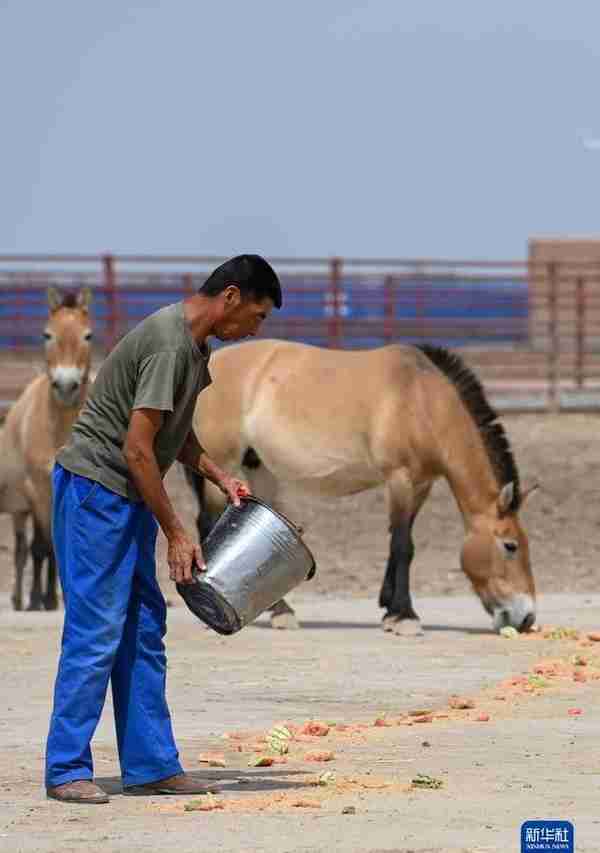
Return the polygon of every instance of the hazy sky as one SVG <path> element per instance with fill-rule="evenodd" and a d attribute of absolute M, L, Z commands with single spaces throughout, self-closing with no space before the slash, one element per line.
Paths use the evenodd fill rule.
<path fill-rule="evenodd" d="M 370 3 L 335 0 L 175 0 L 133 3 L 126 0 L 0 0 L 0 251 L 111 251 L 230 254 L 250 250 L 272 255 L 524 257 L 530 233 L 599 233 L 600 150 L 583 146 L 581 137 L 600 138 L 600 5 L 590 0 L 574 3 L 531 0 L 374 0 Z"/>

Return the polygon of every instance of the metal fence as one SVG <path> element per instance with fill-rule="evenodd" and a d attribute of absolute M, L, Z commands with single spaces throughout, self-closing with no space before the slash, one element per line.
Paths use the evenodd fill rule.
<path fill-rule="evenodd" d="M 266 322 L 262 335 L 332 347 L 367 348 L 396 342 L 415 343 L 426 341 L 460 351 L 479 374 L 499 408 L 595 408 L 600 406 L 600 349 L 597 334 L 600 323 L 600 264 L 580 262 L 507 262 L 439 260 L 272 258 L 282 281 L 285 305 Z M 6 405 L 42 361 L 40 338 L 47 312 L 47 287 L 71 290 L 89 286 L 93 292 L 93 314 L 100 359 L 126 331 L 155 309 L 195 292 L 222 257 L 101 256 L 14 256 L 0 256 L 0 352 L 5 380 L 0 379 L 0 399 Z"/>

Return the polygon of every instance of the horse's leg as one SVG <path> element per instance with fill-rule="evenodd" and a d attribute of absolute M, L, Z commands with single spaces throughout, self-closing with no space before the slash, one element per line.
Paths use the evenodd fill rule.
<path fill-rule="evenodd" d="M 31 474 L 26 484 L 26 490 L 32 509 L 34 532 L 32 543 L 33 577 L 28 610 L 39 610 L 43 607 L 42 582 L 41 578 L 43 565 L 48 553 L 48 547 L 46 543 L 50 541 L 52 494 L 49 476 L 38 471 L 35 476 Z"/>
<path fill-rule="evenodd" d="M 27 513 L 20 512 L 12 515 L 14 536 L 14 558 L 15 572 L 13 592 L 11 598 L 14 609 L 18 611 L 22 610 L 23 604 L 22 597 L 23 575 L 24 569 L 27 561 L 28 551 L 26 532 Z"/>
<path fill-rule="evenodd" d="M 206 480 L 203 475 L 184 466 L 184 473 L 187 481 L 195 495 L 198 503 L 198 513 L 196 519 L 196 524 L 200 543 L 205 539 L 214 525 L 217 516 L 213 514 L 208 506 Z"/>
<path fill-rule="evenodd" d="M 406 636 L 418 636 L 423 634 L 419 618 L 413 607 L 409 584 L 409 568 L 414 555 L 414 544 L 412 538 L 412 519 L 394 525 L 391 532 L 390 552 L 384 581 L 380 595 L 380 606 L 388 608 L 383 620 L 383 630 Z"/>
<path fill-rule="evenodd" d="M 52 544 L 48 542 L 47 567 L 47 589 L 44 601 L 45 610 L 56 610 L 59 606 L 57 586 L 57 579 L 56 560 L 54 550 Z"/>
<path fill-rule="evenodd" d="M 34 575 L 37 574 L 41 575 L 45 561 L 47 566 L 46 591 L 42 600 L 43 605 L 46 610 L 56 610 L 58 607 L 58 600 L 56 584 L 56 566 L 53 548 L 50 540 L 43 527 L 34 516 L 34 526 L 33 537 L 31 545 L 31 551 L 34 569 Z"/>
<path fill-rule="evenodd" d="M 392 477 L 389 484 L 390 490 L 390 509 L 391 531 L 390 551 L 384 581 L 380 592 L 379 605 L 387 609 L 383 622 L 383 629 L 401 636 L 419 636 L 423 634 L 420 620 L 413 607 L 410 591 L 409 576 L 410 565 L 414 556 L 414 545 L 412 535 L 412 529 L 418 512 L 429 492 L 429 488 L 420 493 L 416 500 L 404 477 Z"/>
<path fill-rule="evenodd" d="M 34 528 L 33 537 L 30 548 L 33 566 L 31 591 L 29 604 L 27 609 L 30 611 L 37 611 L 43 609 L 42 580 L 42 574 L 43 564 L 47 554 L 47 549 L 43 539 L 43 535 L 39 523 L 33 515 L 33 526 Z"/>
<path fill-rule="evenodd" d="M 297 630 L 300 626 L 294 610 L 283 598 L 274 604 L 270 609 L 271 616 L 270 619 L 271 628 L 279 630 Z"/>

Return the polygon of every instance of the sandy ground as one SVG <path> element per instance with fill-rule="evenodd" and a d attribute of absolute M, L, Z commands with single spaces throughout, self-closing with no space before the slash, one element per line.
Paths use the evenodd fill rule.
<path fill-rule="evenodd" d="M 385 495 L 379 490 L 329 505 L 287 498 L 286 511 L 307 529 L 306 539 L 318 559 L 318 577 L 291 596 L 305 629 L 291 633 L 273 632 L 263 623 L 222 639 L 193 620 L 166 579 L 163 541 L 159 557 L 162 586 L 174 605 L 169 614 L 169 693 L 178 740 L 186 767 L 199 772 L 198 753 L 208 750 L 224 752 L 227 766 L 202 773 L 223 780 L 224 809 L 186 813 L 183 803 L 120 797 L 111 715 L 108 707 L 95 742 L 97 773 L 114 796 L 109 807 L 67 807 L 45 800 L 41 787 L 43 747 L 60 634 L 61 613 L 12 613 L 9 603 L 12 567 L 10 520 L 0 518 L 0 634 L 3 713 L 0 722 L 0 851 L 138 851 L 163 849 L 237 851 L 445 851 L 517 850 L 520 822 L 536 817 L 573 820 L 578 853 L 600 851 L 600 775 L 596 761 L 600 710 L 600 682 L 592 677 L 600 649 L 581 647 L 573 640 L 523 639 L 508 641 L 489 633 L 489 619 L 471 594 L 457 563 L 462 531 L 456 506 L 445 484 L 438 484 L 417 523 L 413 586 L 417 608 L 428 632 L 423 640 L 406 640 L 381 633 L 376 599 L 387 554 Z M 597 450 L 598 415 L 514 415 L 504 418 L 523 480 L 539 479 L 543 488 L 523 510 L 540 599 L 540 623 L 600 630 L 598 583 L 600 461 Z M 323 719 L 340 724 L 371 723 L 380 715 L 398 721 L 411 710 L 447 711 L 449 694 L 466 692 L 475 697 L 476 708 L 425 723 L 332 733 L 316 744 L 334 752 L 335 760 L 322 766 L 304 762 L 303 741 L 294 744 L 287 765 L 249 769 L 248 740 L 240 754 L 220 736 L 228 729 L 248 729 L 259 735 L 279 720 Z M 535 663 L 550 658 L 572 667 L 545 687 L 496 701 L 491 691 L 508 676 L 532 672 Z M 169 486 L 182 513 L 191 525 L 195 505 L 179 472 L 169 474 Z M 441 789 L 423 791 L 410 786 L 417 772 L 442 780 Z M 589 655 L 586 681 L 574 681 L 574 655 Z M 310 783 L 331 767 L 337 776 L 335 786 L 316 787 Z M 475 716 L 483 709 L 491 720 L 477 723 Z M 355 807 L 356 814 L 341 814 L 345 806 Z"/>
<path fill-rule="evenodd" d="M 221 791 L 215 798 L 130 798 L 121 793 L 109 703 L 94 742 L 97 781 L 111 794 L 110 804 L 96 807 L 59 804 L 43 798 L 43 746 L 60 632 L 60 614 L 15 614 L 3 608 L 0 627 L 3 712 L 0 727 L 0 850 L 9 853 L 63 853 L 67 851 L 217 851 L 221 853 L 337 851 L 468 853 L 517 850 L 521 822 L 539 817 L 573 821 L 578 853 L 600 850 L 600 773 L 596 756 L 600 725 L 600 643 L 591 643 L 584 629 L 577 638 L 554 639 L 537 634 L 508 640 L 490 632 L 487 617 L 472 597 L 422 598 L 426 637 L 409 641 L 380 631 L 369 599 L 305 598 L 297 607 L 306 627 L 300 632 L 273 632 L 263 621 L 228 639 L 203 628 L 184 607 L 170 611 L 168 688 L 175 730 L 185 767 L 199 777 L 220 781 Z M 542 597 L 539 614 L 543 623 L 591 630 L 600 626 L 600 595 Z M 282 765 L 248 767 L 261 755 L 271 754 L 262 737 L 279 720 L 300 726 L 308 720 L 323 720 L 330 728 L 325 736 L 296 735 Z M 210 767 L 198 761 L 207 752 L 219 754 L 226 767 Z M 453 694 L 470 697 L 471 709 L 450 708 Z M 327 763 L 309 762 L 306 755 L 316 750 L 333 754 Z M 420 774 L 441 787 L 420 789 L 413 784 Z M 333 773 L 328 785 L 317 784 L 323 772 Z M 241 740 L 222 737 L 241 730 Z"/>

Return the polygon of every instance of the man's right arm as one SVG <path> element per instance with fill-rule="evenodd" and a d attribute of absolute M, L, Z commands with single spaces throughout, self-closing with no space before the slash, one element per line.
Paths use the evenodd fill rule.
<path fill-rule="evenodd" d="M 168 541 L 168 561 L 171 579 L 181 583 L 192 583 L 192 569 L 194 562 L 201 570 L 205 568 L 201 547 L 187 533 L 176 513 L 165 489 L 154 452 L 154 442 L 156 435 L 162 424 L 163 414 L 160 410 L 141 408 L 132 411 L 123 452 L 133 480 L 144 501 L 155 516 Z"/>

